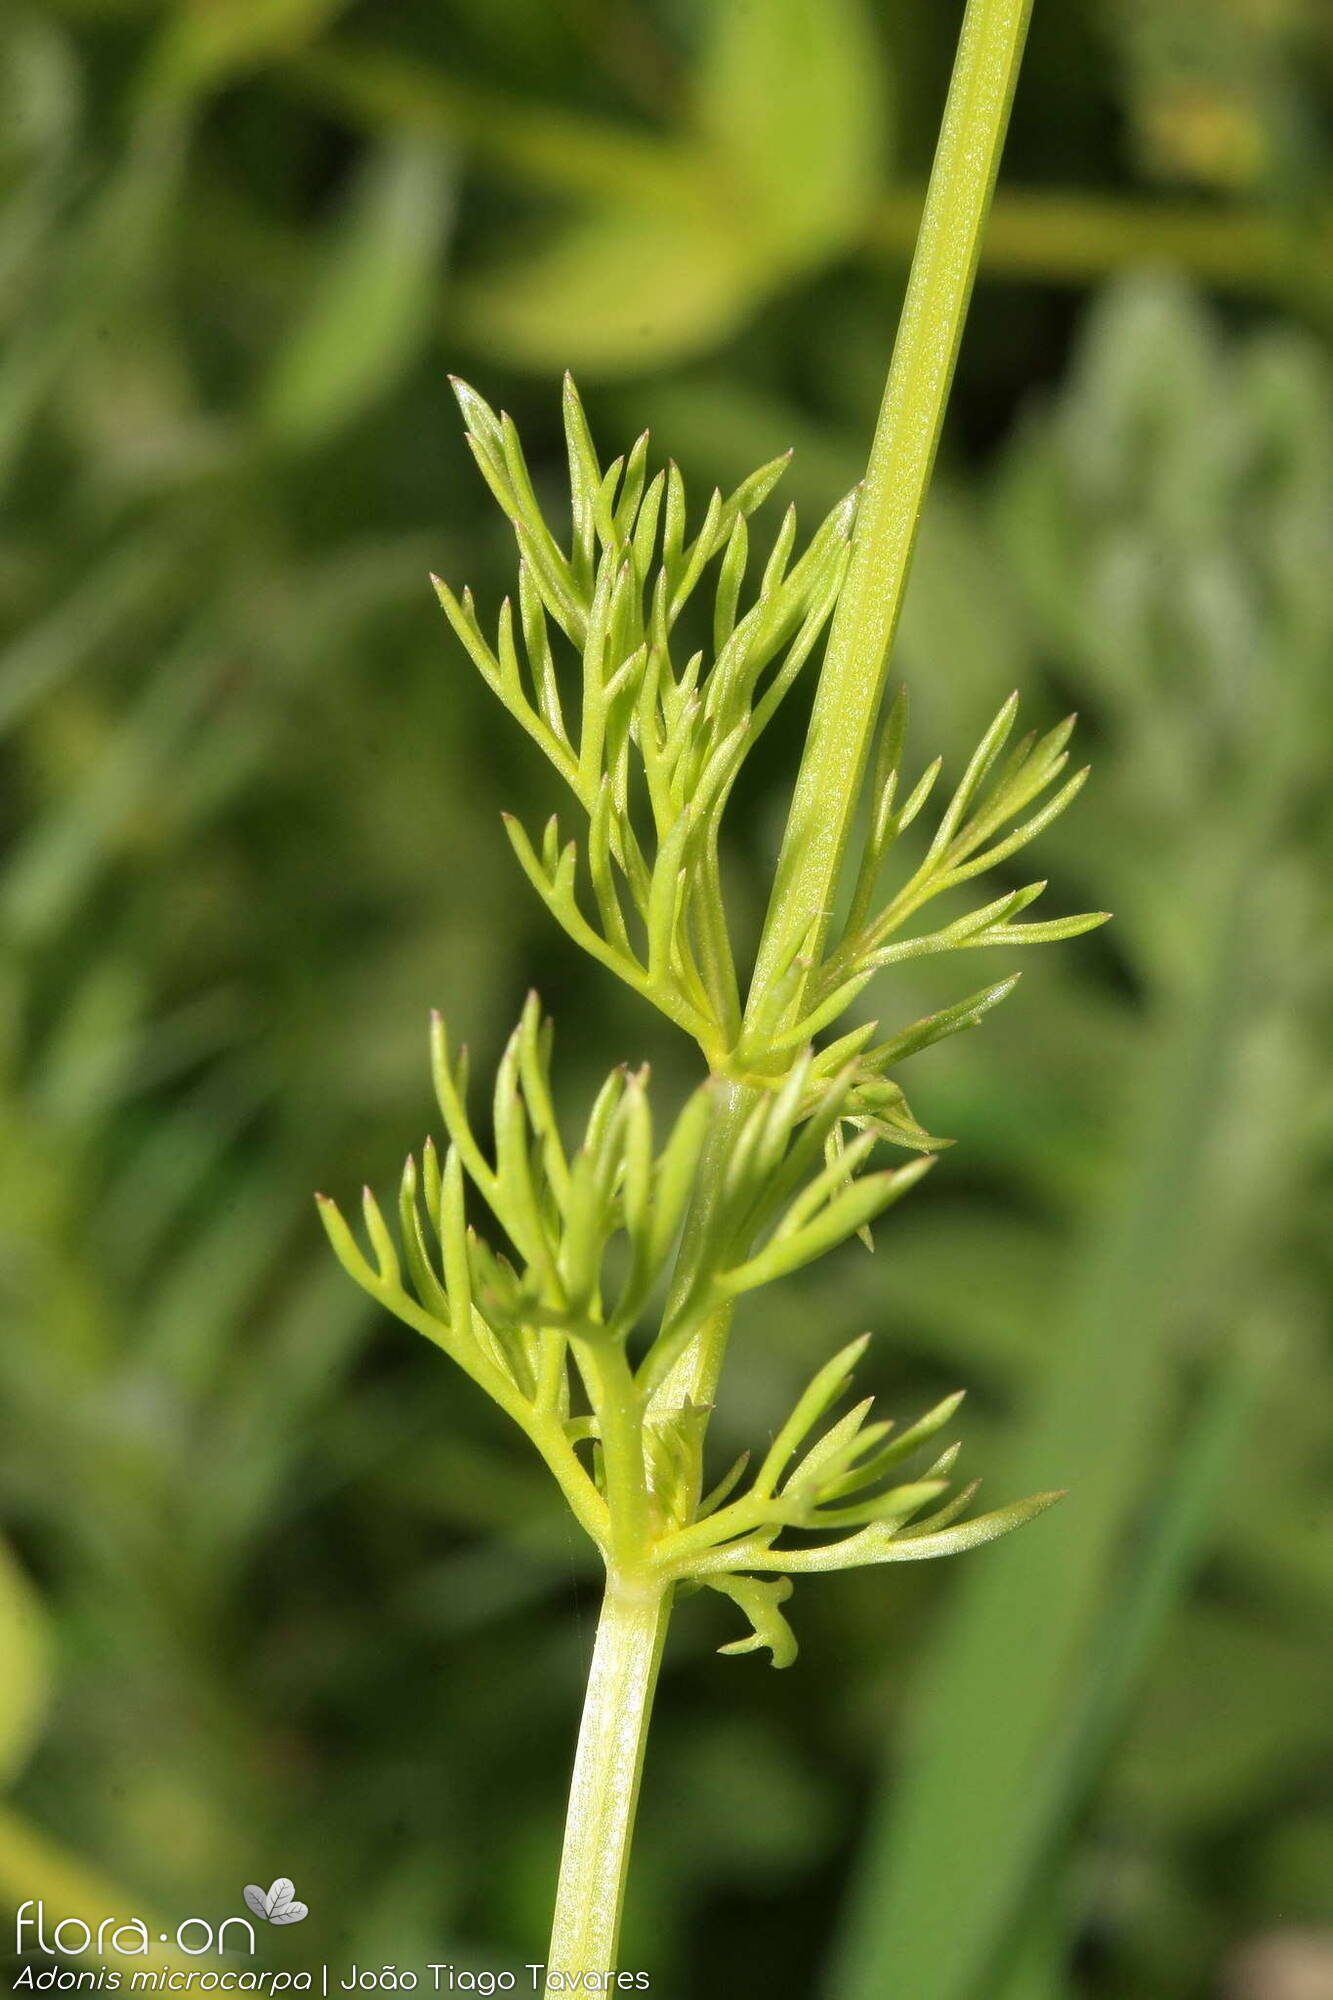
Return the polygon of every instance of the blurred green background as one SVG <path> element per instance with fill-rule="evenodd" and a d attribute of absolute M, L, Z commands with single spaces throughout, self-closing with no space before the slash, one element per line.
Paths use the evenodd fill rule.
<path fill-rule="evenodd" d="M 477 682 L 431 599 L 428 567 L 494 605 L 509 577 L 508 537 L 466 455 L 446 376 L 458 370 L 518 417 L 541 481 L 559 495 L 558 374 L 576 370 L 605 457 L 647 425 L 701 493 L 794 444 L 788 490 L 809 525 L 863 464 L 961 6 L 950 0 L 16 0 L 0 25 L 0 482 L 0 1302 L 5 1549 L 0 1574 L 0 1889 L 71 1910 L 230 1915 L 246 1882 L 292 1874 L 311 1919 L 264 1944 L 272 1964 L 502 1965 L 541 1958 L 597 1576 L 533 1459 L 440 1357 L 370 1310 L 329 1259 L 308 1195 L 390 1177 L 430 1124 L 424 1022 L 437 1003 L 486 1070 L 531 983 L 558 1017 L 565 1086 L 578 1106 L 610 1059 L 652 1057 L 665 1096 L 693 1081 L 688 1059 L 614 982 L 576 959 L 521 884 L 496 816 L 547 809 L 548 773 Z M 1329 2000 L 1333 1979 L 1327 990 L 1333 442 L 1333 17 L 1321 0 L 1041 0 L 900 647 L 919 756 L 958 762 L 1012 685 L 1036 724 L 1078 707 L 1095 780 L 1040 845 L 1054 908 L 1114 907 L 1112 929 L 1042 956 L 999 1016 L 922 1060 L 914 1108 L 959 1143 L 866 1255 L 845 1251 L 740 1324 L 714 1428 L 720 1463 L 769 1432 L 819 1357 L 873 1326 L 868 1382 L 903 1417 L 964 1383 L 966 1459 L 994 1499 L 1065 1483 L 1072 1497 L 1030 1532 L 962 1562 L 806 1582 L 792 1607 L 803 1653 L 790 1673 L 714 1657 L 732 1614 L 696 1598 L 676 1618 L 650 1754 L 624 1956 L 665 1996 L 851 2000 Z M 798 704 L 733 819 L 729 868 L 743 922 L 760 908 L 801 725 Z M 871 993 L 890 1024 L 1012 969 L 992 955 Z"/>

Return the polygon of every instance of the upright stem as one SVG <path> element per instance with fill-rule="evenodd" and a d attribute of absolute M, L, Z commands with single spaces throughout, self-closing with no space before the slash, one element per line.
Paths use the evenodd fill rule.
<path fill-rule="evenodd" d="M 729 1081 L 716 1085 L 721 1094 L 714 1121 L 700 1164 L 694 1195 L 686 1214 L 672 1291 L 665 1315 L 668 1322 L 680 1297 L 688 1291 L 696 1246 L 705 1238 L 737 1132 L 754 1098 L 753 1088 Z M 678 1410 L 688 1402 L 704 1408 L 712 1402 L 735 1307 L 729 1300 L 712 1311 L 694 1333 L 688 1346 L 653 1393 L 651 1407 L 656 1411 Z"/>
<path fill-rule="evenodd" d="M 835 613 L 751 989 L 751 1004 L 810 936 L 822 942 L 863 777 L 925 490 L 933 463 L 1007 120 L 1032 0 L 969 0 L 921 227 L 853 540 L 850 566 Z M 611 1566 L 599 1625 L 574 1770 L 548 1968 L 565 1973 L 604 1974 L 614 1967 L 626 1871 L 649 1715 L 670 1609 L 670 1590 Z M 730 1322 L 730 1306 L 710 1317 L 653 1398 L 654 1412 L 712 1400 Z M 681 1242 L 682 1272 L 713 1211 L 731 1143 L 753 1089 L 730 1083 Z"/>
<path fill-rule="evenodd" d="M 1033 0 L 969 0 L 855 528 L 848 571 L 835 610 L 751 986 L 752 1009 L 782 965 L 803 945 L 814 960 L 827 928 L 878 714 L 887 666 L 977 267 L 982 230 L 992 195 Z M 655 1399 L 663 1404 L 712 1400 L 731 1319 L 729 1307 L 708 1320 Z M 747 1090 L 733 1086 L 713 1138 L 685 1235 L 705 1224 L 717 1177 L 750 1099 Z"/>
<path fill-rule="evenodd" d="M 546 1993 L 577 1990 L 570 1982 L 559 1988 L 549 1981 L 549 1974 L 604 1974 L 615 1967 L 623 1895 L 651 1706 L 669 1617 L 672 1586 L 611 1572 L 608 1579 L 594 1646 L 570 1792 L 553 1930 L 548 1955 Z"/>
<path fill-rule="evenodd" d="M 995 181 L 1032 0 L 969 0 L 854 534 L 848 573 L 837 603 L 751 987 L 751 1005 L 813 932 L 812 958 L 827 928 L 877 717 L 888 661 L 976 270 L 982 230 Z"/>

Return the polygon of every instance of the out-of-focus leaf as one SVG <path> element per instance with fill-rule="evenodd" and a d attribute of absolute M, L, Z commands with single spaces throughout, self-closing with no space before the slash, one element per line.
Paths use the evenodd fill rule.
<path fill-rule="evenodd" d="M 0 25 L 0 321 L 8 323 L 23 306 L 28 283 L 38 275 L 40 257 L 57 223 L 81 108 L 78 72 L 71 44 L 54 22 L 43 19 L 34 11 L 12 10 Z"/>
<path fill-rule="evenodd" d="M 669 201 L 630 205 L 613 198 L 509 263 L 501 263 L 459 285 L 455 321 L 466 340 L 520 367 L 548 370 L 567 365 L 584 378 L 634 374 L 668 365 L 727 338 L 745 318 L 757 296 L 754 265 L 718 190 L 699 177 Z"/>
<path fill-rule="evenodd" d="M 296 53 L 344 10 L 349 0 L 181 0 L 161 39 L 149 72 L 150 93 L 165 99 L 190 96 L 213 89 L 249 67 Z"/>
<path fill-rule="evenodd" d="M 762 4 L 728 4 L 707 10 L 707 40 L 695 81 L 695 117 L 727 176 L 737 182 L 736 196 L 749 228 L 775 268 L 795 268 L 835 251 L 858 236 L 883 167 L 884 62 L 862 0 L 762 0 Z"/>
<path fill-rule="evenodd" d="M 49 1638 L 43 1611 L 34 1588 L 5 1542 L 0 1542 L 0 1783 L 9 1784 L 24 1766 L 42 1725 L 51 1694 L 52 1669 Z"/>
<path fill-rule="evenodd" d="M 1013 1962 L 992 2000 L 1071 2000 L 1067 1982 L 1068 1936 L 1074 1916 L 1067 1894 L 1061 1893 L 1060 1885 L 1052 1883 L 1025 1931 Z"/>
<path fill-rule="evenodd" d="M 109 1264 L 120 1274 L 146 1275 L 153 1259 L 162 1257 L 167 1239 L 210 1178 L 220 1172 L 228 1148 L 257 1107 L 254 1085 L 224 1071 L 187 1093 L 182 1100 L 158 1112 L 141 1137 L 122 1148 L 115 1180 L 101 1203 L 95 1225 L 95 1239 L 106 1244 Z"/>
<path fill-rule="evenodd" d="M 452 177 L 445 152 L 428 141 L 405 140 L 376 150 L 362 171 L 343 222 L 305 312 L 278 351 L 260 393 L 260 417 L 267 431 L 287 445 L 308 445 L 332 433 L 389 391 L 410 364 L 430 328 L 438 260 L 449 217 Z"/>
<path fill-rule="evenodd" d="M 1042 1771 L 1051 1823 L 1056 1827 L 1076 1809 L 1082 1791 L 1094 1783 L 1146 1670 L 1157 1655 L 1168 1624 L 1214 1527 L 1219 1498 L 1236 1465 L 1262 1373 L 1273 1358 L 1259 1338 L 1247 1337 L 1221 1365 L 1168 1472 L 1166 1490 L 1119 1601 L 1108 1610 L 1094 1665 L 1082 1689 L 1081 1709 L 1066 1735 L 1052 1742 Z M 1059 1974 L 1073 1963 L 1075 1910 L 1058 1885 L 1068 1871 L 1055 1859 L 1042 1894 L 1024 1919 L 1013 1969 L 998 2000 L 1034 2000 L 1060 1991 Z M 1154 1789 L 1160 1777 L 1163 1759 L 1154 1759 Z M 1228 1733 L 1235 1716 L 1224 1699 Z"/>
<path fill-rule="evenodd" d="M 1155 1663 L 1149 1689 L 1152 1698 L 1135 1720 L 1111 1781 L 1112 1800 L 1154 1830 L 1207 1827 L 1225 1814 L 1230 1798 L 1275 1795 L 1327 1757 L 1333 1744 L 1333 1726 L 1327 1702 L 1327 1658 L 1301 1634 L 1267 1629 L 1243 1608 L 1211 1605 L 1204 1600 L 1183 1611 L 1173 1631 L 1171 1647 Z"/>
<path fill-rule="evenodd" d="M 861 231 L 883 146 L 883 66 L 859 0 L 767 0 L 763 6 L 728 6 L 711 15 L 697 79 L 695 144 L 677 154 L 673 180 L 632 190 L 608 184 L 579 216 L 518 256 L 496 262 L 460 288 L 460 330 L 516 366 L 536 368 L 570 367 L 586 376 L 641 373 L 690 356 L 728 337 L 789 274 L 833 254 Z"/>
<path fill-rule="evenodd" d="M 140 1906 L 141 1899 L 123 1883 L 111 1881 L 12 1812 L 0 1811 L 0 1883 L 16 1906 L 28 1898 L 42 1900 L 46 1922 L 53 1932 L 65 1918 L 79 1919 L 84 1912 L 128 1911 Z M 209 1959 L 190 1955 L 172 1945 L 153 1942 L 154 1966 L 180 1974 L 210 1963 Z M 86 1925 L 90 1932 L 89 1947 L 82 1951 L 61 1947 L 68 1956 L 96 1958 L 96 1928 Z M 153 1938 L 166 1935 L 151 1918 L 148 1927 Z"/>
<path fill-rule="evenodd" d="M 1124 76 L 1134 151 L 1141 170 L 1154 179 L 1231 190 L 1287 175 L 1313 140 L 1300 119 L 1297 77 L 1306 13 L 1301 6 L 1216 5 L 1216 0 L 1114 0 L 1104 11 Z"/>

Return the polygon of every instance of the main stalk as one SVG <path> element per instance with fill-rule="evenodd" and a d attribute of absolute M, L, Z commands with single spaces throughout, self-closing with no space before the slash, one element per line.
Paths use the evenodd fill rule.
<path fill-rule="evenodd" d="M 969 0 L 854 534 L 849 569 L 833 619 L 750 991 L 752 1011 L 780 967 L 811 936 L 821 943 L 830 917 L 872 740 L 922 507 L 936 453 L 1029 18 L 1032 0 Z M 548 1971 L 602 1975 L 614 1969 L 631 1837 L 651 1707 L 670 1610 L 670 1594 L 619 1568 L 611 1570 L 597 1632 L 572 1782 Z M 707 1322 L 653 1399 L 659 1410 L 712 1403 L 731 1317 L 729 1308 Z M 729 1085 L 681 1246 L 683 1259 L 707 1222 L 729 1146 L 751 1098 L 747 1088 Z"/>
<path fill-rule="evenodd" d="M 852 542 L 848 572 L 835 610 L 751 986 L 751 1008 L 816 924 L 812 958 L 828 926 L 881 702 L 889 656 L 944 417 L 1033 0 L 969 0 Z"/>
<path fill-rule="evenodd" d="M 544 1992 L 578 1991 L 573 1978 L 591 1971 L 603 1973 L 615 1967 L 626 1876 L 650 1713 L 669 1616 L 671 1592 L 654 1579 L 639 1579 L 612 1572 L 608 1578 L 593 1651 L 571 1786 Z M 563 1975 L 563 1984 L 551 1981 L 551 1973 Z"/>

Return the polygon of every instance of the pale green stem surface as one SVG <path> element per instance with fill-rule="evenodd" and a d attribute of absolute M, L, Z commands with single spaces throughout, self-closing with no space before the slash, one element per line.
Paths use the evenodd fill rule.
<path fill-rule="evenodd" d="M 669 1617 L 672 1586 L 611 1571 L 608 1580 L 596 1636 L 572 1778 L 547 1971 L 566 1975 L 608 1971 L 615 1966 L 626 1875 L 650 1714 Z M 546 1993 L 573 1990 L 547 1981 Z"/>
<path fill-rule="evenodd" d="M 837 605 L 751 988 L 752 1008 L 794 950 L 823 941 L 858 800 L 922 506 L 937 447 L 1030 12 L 1031 0 L 969 0 L 852 545 L 850 567 Z M 604 1973 L 614 1968 L 629 1850 L 650 1710 L 670 1609 L 670 1595 L 612 1568 L 600 1617 L 575 1763 L 548 1965 L 559 1972 Z M 729 1306 L 711 1315 L 652 1400 L 663 1412 L 713 1400 L 731 1317 Z M 702 1169 L 680 1249 L 682 1274 L 715 1201 L 731 1143 L 752 1091 L 732 1083 Z"/>
<path fill-rule="evenodd" d="M 754 975 L 750 1005 L 770 986 L 776 970 L 805 944 L 812 958 L 826 933 L 881 700 L 890 648 L 899 617 L 924 499 L 935 457 L 1030 13 L 1031 0 L 969 0 L 854 535 L 847 577 L 837 602 Z"/>
<path fill-rule="evenodd" d="M 700 1164 L 698 1187 L 685 1223 L 677 1269 L 676 1295 L 685 1290 L 695 1242 L 704 1235 L 712 1208 L 718 1196 L 730 1149 L 754 1097 L 751 1089 L 728 1082 L 719 1086 L 726 1094 Z M 664 1411 L 677 1410 L 687 1403 L 709 1406 L 715 1393 L 735 1306 L 729 1301 L 710 1314 L 654 1394 L 653 1406 Z M 674 1298 L 667 1304 L 668 1321 Z"/>

